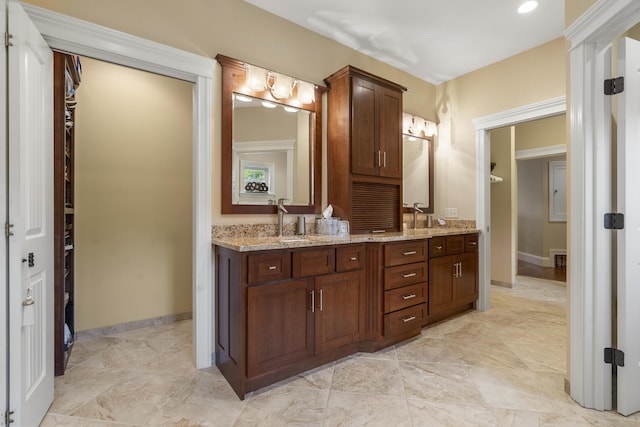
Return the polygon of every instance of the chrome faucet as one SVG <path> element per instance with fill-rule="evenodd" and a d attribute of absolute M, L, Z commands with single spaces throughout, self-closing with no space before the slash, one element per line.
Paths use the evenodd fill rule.
<path fill-rule="evenodd" d="M 289 200 L 284 198 L 280 198 L 277 203 L 278 225 L 278 236 L 281 237 L 283 236 L 283 230 L 284 214 L 288 214 L 287 210 L 284 206 L 284 202 Z"/>
<path fill-rule="evenodd" d="M 420 202 L 416 202 L 413 206 L 413 218 L 414 230 L 417 229 L 417 214 L 420 213 L 424 213 L 424 211 L 423 211 L 419 208 Z"/>

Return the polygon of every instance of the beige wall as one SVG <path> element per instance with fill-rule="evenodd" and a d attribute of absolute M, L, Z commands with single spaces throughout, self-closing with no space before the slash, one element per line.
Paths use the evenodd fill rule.
<path fill-rule="evenodd" d="M 436 91 L 437 113 L 440 123 L 435 162 L 435 208 L 437 216 L 444 216 L 444 207 L 457 207 L 460 219 L 474 219 L 476 204 L 475 196 L 476 140 L 475 129 L 471 120 L 479 117 L 562 96 L 566 94 L 565 75 L 565 47 L 564 38 L 560 38 L 497 63 L 442 84 L 438 86 Z"/>
<path fill-rule="evenodd" d="M 555 116 L 523 123 L 516 126 L 516 151 L 526 150 L 550 146 L 567 144 L 565 128 L 566 124 L 566 114 L 561 114 Z"/>
<path fill-rule="evenodd" d="M 491 163 L 497 163 L 492 173 L 502 178 L 503 182 L 490 184 L 491 212 L 490 226 L 492 231 L 491 246 L 491 281 L 498 284 L 512 286 L 515 277 L 514 264 L 516 248 L 515 243 L 515 230 L 516 222 L 514 205 L 515 201 L 514 161 L 515 155 L 515 148 L 513 127 L 505 127 L 491 131 Z"/>
<path fill-rule="evenodd" d="M 350 64 L 405 86 L 409 89 L 404 98 L 404 111 L 426 118 L 435 119 L 435 86 L 390 66 L 262 10 L 240 0 L 191 0 L 187 4 L 170 0 L 139 0 L 134 2 L 126 0 L 65 0 L 53 2 L 46 0 L 27 0 L 27 2 L 62 13 L 212 58 L 220 53 L 305 80 L 324 85 L 323 79 L 345 65 Z M 220 108 L 219 89 L 214 95 L 213 193 L 213 223 L 249 223 L 276 222 L 276 215 L 220 215 Z M 216 81 L 215 88 L 220 89 L 220 82 Z M 289 215 L 288 220 L 293 221 L 296 217 Z"/>
<path fill-rule="evenodd" d="M 517 160 L 518 201 L 517 202 L 518 216 L 517 223 L 518 232 L 517 251 L 536 256 L 543 257 L 543 236 L 544 200 L 543 180 L 542 176 L 543 172 L 543 159 L 538 159 Z"/>
<path fill-rule="evenodd" d="M 77 94 L 76 146 L 76 328 L 83 330 L 160 316 L 191 311 L 191 184 L 192 84 L 89 59 L 83 58 L 83 80 Z"/>

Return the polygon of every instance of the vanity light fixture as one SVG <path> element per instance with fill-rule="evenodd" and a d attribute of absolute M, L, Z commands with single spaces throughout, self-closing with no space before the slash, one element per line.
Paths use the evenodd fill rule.
<path fill-rule="evenodd" d="M 246 76 L 245 84 L 247 89 L 258 92 L 269 90 L 271 96 L 277 100 L 293 98 L 294 90 L 297 88 L 295 99 L 301 104 L 309 104 L 315 102 L 315 85 L 311 83 L 299 80 L 283 74 L 268 70 L 249 64 L 245 64 Z"/>
<path fill-rule="evenodd" d="M 526 14 L 531 12 L 535 9 L 536 9 L 539 4 L 539 0 L 525 0 L 523 1 L 519 1 L 518 12 L 518 13 L 522 14 Z"/>
<path fill-rule="evenodd" d="M 403 134 L 410 136 L 422 138 L 428 138 L 437 135 L 437 126 L 435 122 L 421 118 L 421 117 L 411 115 L 407 113 L 403 113 Z"/>
<path fill-rule="evenodd" d="M 238 94 L 234 94 L 235 99 L 242 102 L 252 102 L 253 99 L 250 97 L 244 95 Z"/>
<path fill-rule="evenodd" d="M 268 108 L 276 108 L 277 106 L 276 104 L 266 101 L 262 101 L 261 103 L 263 107 Z"/>
<path fill-rule="evenodd" d="M 285 106 L 283 107 L 286 112 L 294 113 L 300 111 L 296 108 L 287 106 Z"/>

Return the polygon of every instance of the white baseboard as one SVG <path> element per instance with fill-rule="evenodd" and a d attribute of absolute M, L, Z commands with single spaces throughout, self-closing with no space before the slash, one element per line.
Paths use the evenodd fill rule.
<path fill-rule="evenodd" d="M 552 267 L 553 263 L 551 259 L 547 257 L 543 257 L 523 252 L 519 251 L 518 254 L 518 260 L 520 260 L 533 264 L 543 267 Z"/>
<path fill-rule="evenodd" d="M 514 288 L 513 283 L 506 282 L 494 280 L 491 280 L 491 285 L 493 285 L 508 288 Z"/>

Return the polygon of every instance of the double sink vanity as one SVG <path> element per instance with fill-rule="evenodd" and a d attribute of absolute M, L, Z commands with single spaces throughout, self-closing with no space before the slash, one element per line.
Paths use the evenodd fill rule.
<path fill-rule="evenodd" d="M 478 297 L 478 229 L 459 227 L 416 228 L 417 215 L 407 231 L 403 225 L 410 206 L 427 205 L 420 212 L 433 214 L 433 143 L 424 137 L 418 151 L 409 151 L 411 159 L 424 158 L 418 170 L 403 170 L 403 87 L 348 65 L 328 78 L 327 159 L 328 202 L 333 205 L 336 216 L 350 222 L 352 234 L 346 237 L 312 234 L 265 237 L 213 234 L 215 257 L 215 363 L 240 398 L 252 391 L 359 351 L 374 352 L 420 334 L 422 328 L 473 308 Z M 268 70 L 218 55 L 222 70 L 222 213 L 249 214 L 318 214 L 320 210 L 322 99 L 327 90 Z M 270 110 L 288 107 L 282 117 L 267 114 L 255 105 L 258 101 L 274 105 L 263 107 Z M 425 191 L 413 199 L 402 188 L 417 188 Z M 256 127 L 270 134 L 252 135 L 249 127 Z M 409 184 L 408 177 L 417 175 L 425 181 Z M 282 123 L 289 121 L 295 124 L 288 131 Z"/>

